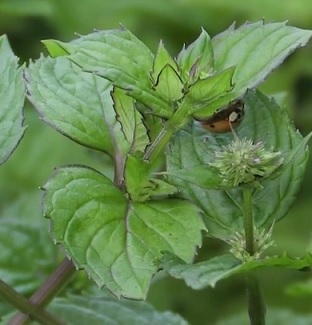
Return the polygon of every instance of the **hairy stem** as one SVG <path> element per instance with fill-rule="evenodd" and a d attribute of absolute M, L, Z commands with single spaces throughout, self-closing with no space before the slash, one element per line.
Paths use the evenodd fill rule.
<path fill-rule="evenodd" d="M 72 277 L 76 270 L 72 262 L 65 258 L 53 273 L 49 277 L 37 291 L 31 296 L 28 303 L 37 308 L 43 307 L 47 305 L 57 294 Z M 10 321 L 7 325 L 19 325 L 24 324 L 29 319 L 29 315 L 31 316 L 28 310 L 25 311 L 24 309 L 18 308 L 21 312 L 16 314 Z M 49 323 L 45 322 L 41 324 L 63 324 L 59 322 Z"/>
<path fill-rule="evenodd" d="M 34 320 L 35 320 L 41 324 L 52 325 L 58 325 L 62 323 L 56 319 L 50 314 L 39 306 L 34 304 L 17 292 L 10 286 L 4 282 L 5 281 L 0 280 L 0 295 L 7 301 L 26 314 L 27 314 L 27 318 L 29 317 Z M 8 324 L 12 325 L 13 324 L 23 324 L 21 323 L 11 323 L 11 320 Z"/>
<path fill-rule="evenodd" d="M 265 314 L 266 313 L 265 306 L 258 279 L 255 274 L 246 274 L 246 285 L 248 304 L 248 310 L 250 322 L 251 325 L 265 325 Z M 254 222 L 252 212 L 252 192 L 250 187 L 245 187 L 243 190 L 243 196 L 244 206 L 243 205 L 244 216 L 245 244 L 246 250 L 252 257 L 255 253 L 254 230 Z"/>

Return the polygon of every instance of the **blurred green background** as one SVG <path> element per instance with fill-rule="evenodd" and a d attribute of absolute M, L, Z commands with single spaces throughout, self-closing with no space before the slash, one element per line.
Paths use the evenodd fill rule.
<path fill-rule="evenodd" d="M 106 29 L 117 28 L 120 23 L 128 28 L 155 52 L 161 38 L 172 55 L 176 55 L 184 43 L 188 44 L 198 36 L 202 26 L 212 37 L 229 27 L 235 20 L 238 26 L 246 21 L 257 21 L 263 19 L 267 22 L 288 20 L 290 25 L 302 28 L 312 29 L 312 0 L 238 0 L 234 1 L 216 0 L 93 0 L 86 1 L 68 0 L 0 0 L 0 34 L 7 34 L 13 49 L 21 63 L 38 58 L 41 52 L 46 52 L 39 40 L 49 38 L 54 38 L 66 41 L 75 38 L 75 33 L 86 34 L 95 29 Z M 87 164 L 110 174 L 109 162 L 104 159 L 63 137 L 40 121 L 33 109 L 27 103 L 25 112 L 28 129 L 21 144 L 13 155 L 0 169 L 0 214 L 3 218 L 31 222 L 48 238 L 48 222 L 42 219 L 39 187 L 46 182 L 55 166 L 74 163 Z M 244 278 L 238 277 L 223 281 L 214 289 L 195 291 L 190 289 L 182 282 L 158 274 L 151 288 L 148 299 L 158 310 L 171 310 L 179 313 L 192 324 L 216 324 L 227 316 L 246 310 L 246 301 L 244 289 Z M 312 41 L 308 47 L 298 50 L 285 61 L 264 83 L 260 88 L 268 95 L 285 94 L 282 105 L 286 106 L 296 126 L 304 135 L 312 130 Z M 309 164 L 297 201 L 287 217 L 275 226 L 274 235 L 276 246 L 271 250 L 271 254 L 286 251 L 295 256 L 302 256 L 311 244 L 312 208 L 312 159 Z M 270 269 L 259 272 L 268 308 L 285 308 L 298 313 L 312 312 L 312 296 L 295 289 L 286 291 L 286 287 L 300 281 L 311 279 L 311 273 L 286 270 Z M 205 239 L 205 244 L 198 257 L 199 260 L 222 253 L 228 248 L 216 240 Z M 26 247 L 23 254 L 29 254 Z M 75 283 L 72 288 L 80 287 Z"/>

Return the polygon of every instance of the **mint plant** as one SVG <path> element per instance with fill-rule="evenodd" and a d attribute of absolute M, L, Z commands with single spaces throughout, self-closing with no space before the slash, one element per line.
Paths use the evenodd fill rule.
<path fill-rule="evenodd" d="M 284 218 L 293 202 L 303 175 L 308 156 L 307 145 L 310 135 L 304 138 L 295 129 L 284 110 L 274 101 L 255 89 L 291 52 L 307 43 L 312 32 L 288 26 L 284 23 L 257 23 L 244 25 L 236 29 L 234 25 L 212 39 L 203 29 L 198 38 L 175 57 L 171 56 L 161 41 L 155 55 L 126 28 L 94 32 L 68 43 L 55 40 L 43 41 L 49 53 L 24 68 L 24 80 L 28 98 L 44 122 L 70 139 L 111 159 L 111 164 L 100 170 L 78 164 L 57 168 L 42 189 L 44 216 L 49 219 L 53 241 L 61 247 L 67 257 L 57 271 L 57 281 L 48 280 L 44 286 L 29 301 L 21 299 L 18 308 L 40 322 L 47 318 L 51 324 L 60 323 L 54 316 L 33 304 L 45 307 L 77 269 L 83 269 L 99 287 L 105 287 L 117 298 L 145 299 L 153 276 L 161 268 L 174 277 L 184 279 L 194 290 L 214 285 L 220 280 L 242 272 L 246 278 L 250 324 L 265 324 L 265 306 L 255 269 L 276 266 L 301 269 L 312 265 L 311 254 L 299 259 L 284 255 L 263 257 L 265 252 L 273 243 L 274 223 Z M 0 123 L 20 122 L 14 129 L 14 142 L 5 137 L 3 159 L 8 157 L 24 132 L 21 111 L 24 88 L 20 71 L 6 42 L 4 48 L 12 65 L 10 78 L 16 77 L 15 83 L 3 81 L 4 86 L 10 84 L 14 100 L 4 107 Z M 106 296 L 99 297 L 58 299 L 48 307 L 48 311 L 73 324 L 81 317 L 80 307 L 96 300 L 90 307 L 98 317 L 112 317 L 109 311 L 103 314 L 102 305 L 114 298 Z M 200 120 L 206 120 L 238 98 L 244 102 L 244 116 L 241 123 L 235 131 L 217 134 L 207 132 L 200 125 Z M 204 261 L 192 263 L 204 236 L 212 236 L 229 244 L 229 253 Z M 149 306 L 132 304 L 134 312 L 145 313 L 146 323 L 154 315 Z M 181 317 L 169 315 L 159 315 L 158 323 L 183 324 Z M 16 324 L 28 317 L 17 314 L 10 320 L 10 324 Z M 121 309 L 129 303 L 120 301 L 121 322 L 128 321 Z M 19 296 L 11 292 L 5 296 L 12 302 Z M 66 308 L 77 306 L 78 312 L 67 313 Z M 13 106 L 14 117 L 8 116 L 9 107 Z M 8 292 L 4 283 L 1 292 Z M 8 70 L 9 62 L 2 66 Z M 113 166 L 113 177 L 109 175 Z"/>

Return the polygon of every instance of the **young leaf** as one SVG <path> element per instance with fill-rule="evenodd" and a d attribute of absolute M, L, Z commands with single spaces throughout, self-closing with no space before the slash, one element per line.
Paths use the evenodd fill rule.
<path fill-rule="evenodd" d="M 190 87 L 187 95 L 195 101 L 204 102 L 210 102 L 216 99 L 225 95 L 232 90 L 233 86 L 232 81 L 233 74 L 235 70 L 234 68 L 230 68 L 223 71 L 222 72 L 198 81 Z"/>
<path fill-rule="evenodd" d="M 114 152 L 114 148 L 111 135 L 112 129 L 117 123 L 112 101 L 110 96 L 111 86 L 110 82 L 93 74 L 85 73 L 78 67 L 67 59 L 63 57 L 54 59 L 42 57 L 34 63 L 31 63 L 26 71 L 27 87 L 29 94 L 29 98 L 41 116 L 44 121 L 63 134 L 83 145 L 91 148 L 107 152 L 112 156 Z"/>
<path fill-rule="evenodd" d="M 172 108 L 170 104 L 153 90 L 150 78 L 150 72 L 153 66 L 153 55 L 151 51 L 131 33 L 126 30 L 107 30 L 105 31 L 98 31 L 88 35 L 82 36 L 78 39 L 69 43 L 65 43 L 52 40 L 46 43 L 53 54 L 59 52 L 55 47 L 60 47 L 59 53 L 65 52 L 69 53 L 69 58 L 83 69 L 103 77 L 111 81 L 113 85 L 121 88 L 125 90 L 134 98 L 141 102 L 152 110 L 155 115 L 168 118 L 172 113 Z"/>
<path fill-rule="evenodd" d="M 191 128 L 179 132 L 170 145 L 170 151 L 167 155 L 167 163 L 169 175 L 175 176 L 170 180 L 180 189 L 184 196 L 195 202 L 205 212 L 205 221 L 211 235 L 222 236 L 227 236 L 242 228 L 242 194 L 239 188 L 217 191 L 212 189 L 223 189 L 223 185 L 218 170 L 208 165 L 215 160 L 214 152 L 224 145 L 229 144 L 233 138 L 233 134 L 216 134 L 208 133 L 196 124 Z M 263 188 L 253 191 L 253 213 L 257 226 L 261 227 L 275 220 L 279 220 L 284 217 L 293 202 L 307 162 L 306 140 L 294 129 L 286 113 L 275 104 L 259 92 L 249 92 L 245 99 L 245 115 L 241 125 L 236 129 L 237 137 L 251 139 L 256 143 L 261 140 L 267 148 L 271 148 L 275 151 L 280 151 L 284 157 L 285 164 L 272 179 L 259 180 Z"/>
<path fill-rule="evenodd" d="M 113 324 L 126 325 L 130 324 L 143 325 L 160 325 L 164 324 L 169 325 L 187 325 L 187 322 L 178 315 L 170 312 L 158 312 L 149 304 L 145 302 L 132 301 L 128 300 L 118 300 L 110 295 L 102 295 L 96 297 L 88 296 L 81 297 L 72 295 L 67 298 L 57 298 L 49 305 L 48 310 L 56 315 L 68 324 L 92 325 Z"/>
<path fill-rule="evenodd" d="M 171 276 L 185 281 L 187 285 L 196 290 L 204 288 L 208 286 L 214 287 L 216 283 L 223 279 L 228 278 L 234 275 L 247 272 L 255 269 L 271 267 L 280 267 L 300 270 L 305 267 L 312 265 L 312 255 L 308 254 L 303 258 L 291 258 L 286 255 L 280 256 L 267 257 L 263 259 L 253 260 L 242 262 L 238 260 L 231 254 L 215 257 L 207 261 L 194 264 L 186 264 L 171 254 L 166 254 L 163 259 L 162 266 Z"/>
<path fill-rule="evenodd" d="M 152 197 L 162 196 L 174 194 L 178 191 L 176 187 L 160 179 L 151 178 L 152 169 L 153 167 L 150 162 L 130 155 L 127 158 L 125 168 L 125 178 L 126 190 L 130 197 L 132 201 L 139 202 L 143 202 L 147 200 Z"/>
<path fill-rule="evenodd" d="M 166 49 L 162 41 L 160 41 L 154 60 L 153 65 L 153 70 L 151 74 L 152 77 L 154 81 L 154 85 L 156 83 L 158 76 L 163 68 L 167 65 L 171 66 L 175 71 L 178 71 L 178 67 L 176 62 L 171 56 Z"/>
<path fill-rule="evenodd" d="M 121 130 L 124 136 L 125 137 L 116 137 L 117 146 L 119 151 L 124 155 L 130 153 L 140 152 L 144 152 L 145 148 L 149 143 L 149 139 L 144 123 L 143 125 L 142 116 L 136 108 L 133 98 L 129 96 L 122 90 L 115 87 L 112 93 L 112 97 L 114 104 L 114 108 L 117 118 L 117 119 L 121 126 Z"/>
<path fill-rule="evenodd" d="M 130 197 L 132 201 L 144 202 L 150 197 L 154 189 L 152 185 L 149 180 L 151 176 L 150 177 L 152 166 L 148 161 L 129 155 L 127 158 L 125 168 L 124 176 L 125 178 L 126 190 Z"/>
<path fill-rule="evenodd" d="M 26 128 L 23 124 L 24 119 L 22 110 L 24 105 L 25 89 L 22 77 L 22 68 L 18 68 L 18 59 L 14 55 L 11 49 L 6 36 L 0 36 L 0 74 L 1 78 L 0 83 L 0 96 L 1 100 L 0 105 L 0 165 L 7 160 L 19 143 L 24 133 Z"/>
<path fill-rule="evenodd" d="M 139 299 L 145 298 L 152 277 L 158 268 L 158 261 L 161 257 L 164 250 L 172 252 L 187 262 L 191 262 L 197 246 L 201 245 L 201 231 L 204 227 L 203 222 L 199 217 L 197 208 L 187 201 L 176 199 L 171 200 L 151 201 L 144 203 L 130 203 L 125 196 L 111 181 L 101 174 L 88 168 L 78 167 L 66 167 L 58 170 L 45 186 L 44 207 L 45 216 L 51 219 L 52 233 L 56 242 L 62 244 L 69 256 L 79 268 L 84 268 L 99 286 L 105 286 L 117 296 Z"/>
<path fill-rule="evenodd" d="M 181 52 L 177 55 L 177 62 L 179 67 L 181 71 L 181 75 L 184 82 L 191 84 L 195 82 L 199 79 L 205 78 L 213 72 L 214 66 L 214 58 L 213 49 L 210 37 L 203 28 L 200 36 L 191 44 L 187 48 L 183 48 Z"/>
<path fill-rule="evenodd" d="M 179 99 L 183 96 L 183 84 L 177 72 L 171 65 L 168 64 L 164 66 L 164 67 L 159 74 L 157 80 L 155 87 L 156 92 L 158 93 L 169 102 L 171 102 L 175 101 Z"/>

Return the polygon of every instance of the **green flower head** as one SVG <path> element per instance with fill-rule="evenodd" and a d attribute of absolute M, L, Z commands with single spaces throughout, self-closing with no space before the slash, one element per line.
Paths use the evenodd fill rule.
<path fill-rule="evenodd" d="M 224 181 L 225 184 L 229 186 L 237 186 L 241 184 L 255 181 L 259 177 L 265 178 L 271 175 L 283 162 L 283 158 L 280 151 L 274 152 L 271 150 L 267 150 L 262 142 L 258 142 L 254 145 L 251 140 L 245 138 L 241 139 L 236 138 L 229 144 L 220 148 L 220 150 L 215 151 L 215 161 L 209 164 L 218 169 L 220 176 Z"/>

